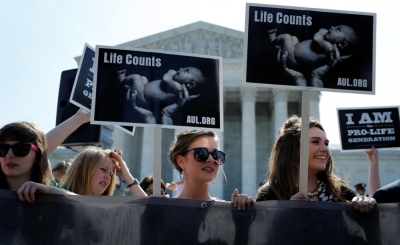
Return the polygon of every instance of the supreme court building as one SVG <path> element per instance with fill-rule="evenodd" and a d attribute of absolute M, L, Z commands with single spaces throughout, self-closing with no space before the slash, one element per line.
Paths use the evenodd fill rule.
<path fill-rule="evenodd" d="M 238 188 L 239 192 L 254 196 L 260 183 L 264 181 L 267 173 L 267 166 L 268 158 L 279 128 L 288 117 L 294 114 L 301 116 L 301 91 L 259 87 L 248 87 L 242 86 L 244 33 L 242 32 L 203 22 L 198 22 L 118 45 L 120 47 L 149 49 L 210 55 L 223 57 L 223 92 L 224 132 L 218 134 L 221 140 L 220 147 L 227 155 L 226 160 L 215 183 L 211 185 L 211 195 L 228 201 L 234 189 Z M 120 148 L 123 152 L 123 158 L 128 165 L 133 176 L 139 179 L 153 172 L 153 148 L 154 128 L 136 127 L 134 137 L 115 128 L 113 134 L 113 148 Z M 356 183 L 361 182 L 368 183 L 368 161 L 364 152 L 352 153 L 343 153 L 334 147 L 331 150 L 336 168 L 335 172 L 341 177 L 353 188 Z M 400 172 L 398 166 L 400 162 L 400 151 L 380 151 L 380 172 L 382 186 L 400 178 Z M 165 182 L 178 181 L 178 173 L 169 161 L 168 154 L 169 147 L 178 131 L 171 129 L 162 129 L 162 178 Z M 310 116 L 319 120 L 319 110 L 320 92 L 312 91 L 311 95 Z M 51 163 L 71 158 L 75 153 L 67 149 L 59 148 L 50 157 Z M 80 57 L 77 57 L 78 65 Z"/>

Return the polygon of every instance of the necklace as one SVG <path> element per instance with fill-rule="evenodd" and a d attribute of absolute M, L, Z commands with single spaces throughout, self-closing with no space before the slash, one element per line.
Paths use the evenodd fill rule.
<path fill-rule="evenodd" d="M 323 182 L 322 182 L 318 180 L 317 181 L 318 186 L 316 188 L 313 192 L 309 192 L 308 191 L 307 196 L 311 198 L 312 197 L 317 195 L 322 192 L 322 190 Z"/>

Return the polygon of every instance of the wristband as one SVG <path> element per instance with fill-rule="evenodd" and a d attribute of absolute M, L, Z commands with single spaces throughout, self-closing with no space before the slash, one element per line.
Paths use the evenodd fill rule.
<path fill-rule="evenodd" d="M 129 188 L 133 186 L 138 184 L 140 182 L 135 178 L 134 177 L 134 182 L 131 184 L 127 185 L 128 189 Z"/>

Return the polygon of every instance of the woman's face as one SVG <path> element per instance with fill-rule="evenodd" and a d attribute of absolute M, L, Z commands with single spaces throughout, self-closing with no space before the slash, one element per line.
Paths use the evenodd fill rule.
<path fill-rule="evenodd" d="M 310 128 L 309 133 L 309 167 L 308 165 L 309 172 L 311 171 L 316 174 L 317 173 L 325 170 L 328 159 L 330 155 L 330 153 L 328 149 L 329 141 L 326 136 L 325 132 L 320 129 L 316 127 L 312 127 L 314 128 Z"/>
<path fill-rule="evenodd" d="M 189 151 L 185 157 L 181 156 L 178 162 L 180 166 L 185 172 L 185 183 L 191 181 L 201 183 L 209 183 L 213 181 L 217 176 L 219 168 L 219 165 L 215 163 L 215 161 L 210 154 L 205 162 L 199 162 L 195 160 L 194 155 L 194 151 Z M 218 144 L 215 138 L 210 136 L 204 136 L 191 143 L 188 148 L 189 149 L 200 147 L 204 147 L 210 152 L 218 150 Z"/>
<path fill-rule="evenodd" d="M 97 196 L 102 195 L 109 186 L 111 182 L 114 170 L 114 166 L 112 161 L 109 157 L 104 157 L 96 166 L 92 176 L 91 185 L 91 195 L 95 195 Z"/>
<path fill-rule="evenodd" d="M 30 149 L 28 155 L 21 157 L 16 156 L 13 152 L 11 148 L 10 148 L 5 156 L 6 157 L 0 157 L 1 168 L 4 174 L 9 178 L 25 178 L 26 180 L 30 180 L 31 176 L 32 169 L 35 161 L 36 156 L 36 152 L 32 149 Z M 2 142 L 5 144 L 13 145 L 20 142 L 14 141 Z"/>

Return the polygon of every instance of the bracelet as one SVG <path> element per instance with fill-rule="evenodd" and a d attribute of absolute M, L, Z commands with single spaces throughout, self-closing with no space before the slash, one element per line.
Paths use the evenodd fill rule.
<path fill-rule="evenodd" d="M 138 184 L 140 182 L 135 178 L 134 177 L 134 182 L 131 184 L 127 185 L 128 189 L 129 188 L 133 186 Z"/>

